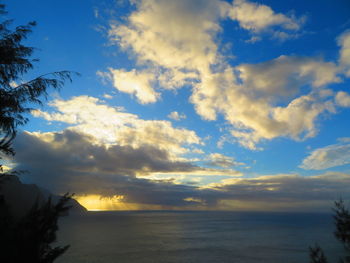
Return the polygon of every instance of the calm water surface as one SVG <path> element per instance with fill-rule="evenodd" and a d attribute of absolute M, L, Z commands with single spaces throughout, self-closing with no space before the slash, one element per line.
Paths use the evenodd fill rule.
<path fill-rule="evenodd" d="M 334 258 L 333 262 L 337 262 L 337 258 L 342 249 L 333 236 L 334 228 L 331 215 L 321 214 L 279 213 L 254 213 L 220 212 L 139 212 L 90 212 L 84 216 L 71 216 L 62 220 L 58 239 L 64 244 L 71 244 L 70 249 L 56 262 L 61 263 L 127 263 L 148 263 L 155 262 L 166 263 L 197 262 L 201 263 L 208 262 L 233 262 L 252 263 L 256 262 L 281 263 L 297 263 L 308 262 L 308 247 L 318 242 L 325 250 L 327 255 Z"/>

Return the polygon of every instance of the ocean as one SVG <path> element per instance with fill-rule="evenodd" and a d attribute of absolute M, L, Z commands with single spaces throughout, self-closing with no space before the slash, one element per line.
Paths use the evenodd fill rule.
<path fill-rule="evenodd" d="M 337 262 L 339 256 L 343 251 L 341 246 L 333 236 L 334 228 L 331 214 L 288 213 L 210 212 L 146 211 L 122 212 L 112 212 L 90 212 L 83 216 L 71 216 L 61 219 L 58 237 L 58 245 L 70 244 L 69 250 L 56 261 L 60 263 L 183 263 L 211 263 L 215 262 L 226 263 L 230 262 L 255 263 L 259 262 L 274 263 L 298 263 L 309 262 L 308 247 L 317 243 L 324 249 L 331 262 Z"/>

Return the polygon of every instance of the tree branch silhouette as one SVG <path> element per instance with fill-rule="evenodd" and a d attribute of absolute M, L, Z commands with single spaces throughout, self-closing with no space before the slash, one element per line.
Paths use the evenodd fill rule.
<path fill-rule="evenodd" d="M 24 46 L 21 42 L 26 39 L 36 24 L 35 22 L 30 22 L 26 25 L 18 26 L 12 32 L 9 28 L 14 20 L 5 20 L 0 25 L 0 99 L 1 103 L 0 110 L 0 130 L 1 134 L 0 141 L 0 153 L 7 154 L 14 154 L 14 150 L 11 146 L 13 139 L 15 138 L 18 126 L 24 125 L 29 119 L 24 115 L 33 109 L 27 104 L 38 105 L 42 105 L 42 95 L 46 100 L 48 88 L 59 89 L 63 86 L 66 81 L 72 81 L 72 74 L 80 75 L 78 73 L 69 71 L 60 71 L 44 74 L 29 81 L 23 81 L 23 75 L 35 67 L 33 63 L 39 61 L 38 59 L 30 59 L 35 49 L 36 48 Z M 6 14 L 5 5 L 0 5 L 0 15 Z"/>
<path fill-rule="evenodd" d="M 72 75 L 77 73 L 69 71 L 60 71 L 44 74 L 25 82 L 23 76 L 34 67 L 33 63 L 39 60 L 30 58 L 36 48 L 25 46 L 22 42 L 28 37 L 36 23 L 31 21 L 26 25 L 17 26 L 14 30 L 9 29 L 14 20 L 5 20 L 0 23 L 0 146 L 0 161 L 4 155 L 15 155 L 12 143 L 17 133 L 18 127 L 28 123 L 27 115 L 35 104 L 41 106 L 48 95 L 47 88 L 60 89 L 68 81 L 72 82 Z M 59 247 L 52 247 L 52 243 L 56 241 L 56 233 L 58 229 L 58 219 L 70 209 L 68 203 L 73 195 L 66 194 L 55 204 L 49 199 L 42 203 L 36 202 L 26 215 L 21 218 L 15 218 L 11 212 L 11 208 L 7 204 L 4 196 L 1 192 L 1 183 L 3 183 L 17 172 L 4 172 L 0 163 L 0 262 L 27 262 L 50 263 L 65 252 L 69 246 Z M 0 16 L 6 15 L 5 5 L 0 3 Z"/>
<path fill-rule="evenodd" d="M 346 254 L 344 258 L 340 258 L 339 261 L 341 263 L 350 263 L 350 211 L 345 206 L 344 201 L 340 198 L 339 200 L 334 202 L 334 206 L 332 210 L 333 210 L 334 214 L 333 218 L 336 229 L 333 235 L 343 244 Z M 310 257 L 310 263 L 328 263 L 327 259 L 321 247 L 317 244 L 313 247 L 309 247 Z"/>

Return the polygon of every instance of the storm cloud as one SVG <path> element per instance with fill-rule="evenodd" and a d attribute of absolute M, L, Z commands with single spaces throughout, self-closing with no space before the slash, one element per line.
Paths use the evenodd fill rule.
<path fill-rule="evenodd" d="M 116 195 L 125 195 L 127 201 L 132 202 L 152 204 L 177 205 L 190 204 L 183 200 L 188 197 L 198 196 L 203 192 L 212 192 L 212 190 L 199 190 L 189 186 L 175 184 L 170 180 L 150 180 L 136 177 L 140 175 L 146 175 L 156 172 L 165 172 L 177 173 L 202 171 L 206 170 L 188 162 L 172 161 L 166 151 L 147 145 L 136 148 L 129 146 L 95 144 L 91 136 L 68 130 L 62 132 L 46 134 L 33 134 L 26 132 L 19 134 L 15 142 L 16 154 L 15 160 L 17 170 L 25 170 L 30 172 L 23 177 L 27 181 L 34 182 L 54 192 L 60 193 L 69 191 L 79 194 L 98 194 L 103 196 Z"/>
<path fill-rule="evenodd" d="M 188 209 L 243 209 L 247 207 L 251 209 L 280 210 L 306 209 L 327 210 L 335 199 L 341 196 L 349 199 L 350 175 L 345 173 L 330 172 L 316 176 L 303 176 L 296 174 L 285 174 L 266 176 L 259 176 L 255 178 L 235 178 L 231 177 L 224 179 L 219 183 L 214 183 L 203 186 L 179 184 L 172 179 L 162 180 L 149 179 L 144 175 L 160 172 L 175 174 L 195 172 L 206 169 L 187 162 L 175 161 L 170 160 L 166 152 L 150 146 L 144 146 L 137 148 L 116 145 L 110 146 L 95 144 L 91 136 L 72 131 L 66 130 L 59 133 L 44 134 L 20 133 L 15 143 L 17 153 L 16 157 L 17 169 L 31 171 L 22 178 L 28 181 L 35 182 L 52 191 L 59 193 L 70 191 L 80 195 L 95 194 L 108 197 L 117 195 L 124 196 L 123 202 L 144 205 L 157 205 L 163 208 Z"/>

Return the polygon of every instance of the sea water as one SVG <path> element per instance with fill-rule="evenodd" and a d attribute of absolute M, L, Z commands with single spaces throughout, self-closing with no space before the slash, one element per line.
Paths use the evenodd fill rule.
<path fill-rule="evenodd" d="M 286 213 L 210 212 L 138 211 L 136 212 L 90 212 L 86 215 L 80 216 L 70 216 L 61 220 L 58 238 L 59 245 L 70 244 L 70 249 L 56 262 L 63 263 L 147 263 L 155 262 L 168 263 L 194 262 L 198 263 L 215 262 L 225 263 L 232 262 L 253 263 L 257 262 L 278 263 L 298 263 L 309 262 L 309 247 L 317 243 L 324 249 L 331 262 L 337 262 L 339 256 L 343 251 L 342 247 L 333 236 L 334 228 L 332 216 L 328 214 Z"/>

